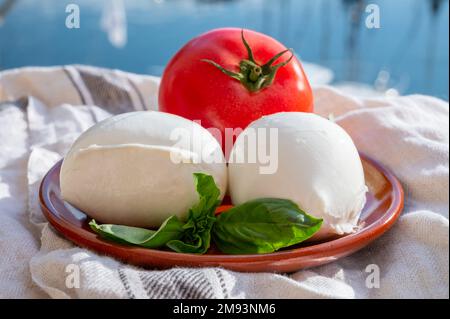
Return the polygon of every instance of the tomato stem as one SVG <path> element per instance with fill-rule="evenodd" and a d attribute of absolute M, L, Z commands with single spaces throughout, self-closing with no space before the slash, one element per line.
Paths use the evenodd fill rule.
<path fill-rule="evenodd" d="M 278 70 L 289 63 L 294 57 L 293 49 L 287 49 L 277 54 L 264 64 L 260 65 L 255 61 L 252 49 L 246 40 L 244 34 L 244 30 L 242 30 L 241 35 L 242 41 L 247 51 L 248 56 L 247 59 L 243 59 L 239 64 L 240 72 L 234 72 L 226 69 L 214 61 L 207 59 L 202 59 L 201 61 L 208 63 L 219 69 L 220 71 L 234 79 L 239 81 L 251 92 L 256 92 L 272 84 Z M 273 65 L 277 60 L 287 52 L 291 52 L 291 56 L 285 61 L 275 65 Z"/>

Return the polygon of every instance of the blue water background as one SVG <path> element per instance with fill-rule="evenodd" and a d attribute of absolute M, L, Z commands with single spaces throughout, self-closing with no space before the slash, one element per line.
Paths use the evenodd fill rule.
<path fill-rule="evenodd" d="M 126 45 L 121 48 L 114 47 L 100 25 L 102 14 L 111 1 L 11 0 L 0 0 L 0 6 L 8 2 L 8 10 L 4 10 L 4 20 L 0 27 L 0 70 L 31 65 L 45 66 L 78 63 L 121 69 L 138 73 L 160 75 L 171 56 L 189 39 L 212 28 L 231 26 L 249 28 L 266 33 L 282 41 L 286 46 L 294 48 L 302 60 L 325 66 L 334 72 L 334 83 L 351 82 L 362 82 L 375 87 L 381 75 L 385 82 L 402 94 L 421 93 L 449 99 L 449 4 L 447 0 L 375 0 L 371 1 L 349 0 L 240 0 L 217 1 L 197 0 L 125 0 L 128 38 Z M 68 3 L 78 3 L 81 13 L 81 29 L 69 29 L 65 27 L 66 15 L 65 8 Z M 368 29 L 365 25 L 365 8 L 370 2 L 380 6 L 381 29 Z"/>

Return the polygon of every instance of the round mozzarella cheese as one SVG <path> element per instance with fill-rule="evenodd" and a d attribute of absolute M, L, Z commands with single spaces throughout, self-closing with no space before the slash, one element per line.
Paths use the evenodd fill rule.
<path fill-rule="evenodd" d="M 229 189 L 233 204 L 238 205 L 252 199 L 268 197 L 290 199 L 299 205 L 306 213 L 324 220 L 321 228 L 312 239 L 322 239 L 335 235 L 341 235 L 353 232 L 356 228 L 360 214 L 365 204 L 367 188 L 365 184 L 363 167 L 357 150 L 350 136 L 338 125 L 315 114 L 295 112 L 283 112 L 263 117 L 250 124 L 239 136 L 230 155 L 229 174 Z M 250 136 L 256 136 L 256 142 L 252 145 Z M 266 130 L 265 135 L 258 134 L 262 130 Z M 265 154 L 264 161 L 261 161 L 261 154 Z M 276 134 L 276 138 L 268 138 L 272 134 Z M 257 160 L 249 161 L 250 157 Z M 270 165 L 272 169 L 266 169 Z"/>
<path fill-rule="evenodd" d="M 100 222 L 151 228 L 159 227 L 165 219 L 172 215 L 185 219 L 189 210 L 199 199 L 195 188 L 193 173 L 199 172 L 212 175 L 223 196 L 226 192 L 227 178 L 227 169 L 220 145 L 210 133 L 198 124 L 178 116 L 164 112 L 128 112 L 107 119 L 92 127 L 80 136 L 73 145 L 65 158 L 61 169 L 60 180 L 61 192 L 63 199 Z"/>

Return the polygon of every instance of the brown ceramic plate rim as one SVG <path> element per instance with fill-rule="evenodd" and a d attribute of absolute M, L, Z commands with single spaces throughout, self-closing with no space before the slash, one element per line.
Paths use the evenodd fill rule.
<path fill-rule="evenodd" d="M 62 159 L 57 163 L 47 172 L 42 181 L 39 188 L 39 197 L 40 205 L 45 216 L 55 228 L 61 232 L 67 238 L 82 246 L 96 250 L 96 247 L 102 246 L 111 248 L 117 250 L 132 252 L 135 254 L 150 254 L 156 258 L 171 260 L 178 260 L 182 257 L 184 263 L 229 263 L 235 262 L 242 263 L 249 262 L 253 263 L 302 257 L 323 255 L 330 256 L 336 251 L 348 251 L 353 252 L 364 246 L 364 244 L 372 241 L 380 236 L 391 228 L 402 212 L 404 201 L 404 193 L 403 188 L 400 182 L 392 172 L 379 163 L 363 153 L 360 153 L 361 158 L 377 169 L 388 181 L 392 186 L 392 202 L 384 215 L 367 227 L 357 232 L 332 240 L 303 247 L 264 254 L 242 254 L 237 255 L 207 254 L 203 255 L 183 253 L 143 248 L 119 244 L 99 238 L 94 232 L 78 227 L 63 219 L 59 218 L 55 218 L 55 214 L 50 210 L 51 205 L 43 196 L 47 178 L 55 169 L 59 169 Z M 362 246 L 354 250 L 355 246 Z M 82 237 L 82 241 L 78 240 Z"/>

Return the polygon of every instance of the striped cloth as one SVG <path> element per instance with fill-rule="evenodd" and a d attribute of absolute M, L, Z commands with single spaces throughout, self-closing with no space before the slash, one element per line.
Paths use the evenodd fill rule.
<path fill-rule="evenodd" d="M 425 96 L 367 99 L 359 99 L 348 96 L 328 87 L 315 88 L 316 111 L 324 116 L 333 113 L 337 121 L 352 137 L 360 150 L 379 160 L 396 172 L 406 189 L 406 207 L 404 213 L 392 230 L 368 247 L 353 255 L 327 265 L 286 275 L 265 273 L 252 274 L 234 272 L 219 268 L 174 268 L 167 270 L 143 269 L 124 264 L 116 260 L 76 246 L 62 237 L 47 223 L 38 206 L 37 196 L 39 183 L 47 170 L 65 154 L 74 140 L 84 131 L 97 122 L 113 114 L 137 110 L 156 110 L 159 78 L 84 66 L 65 66 L 48 68 L 26 68 L 0 72 L 0 297 L 11 298 L 285 298 L 449 298 L 449 274 L 448 174 L 449 170 L 449 108 L 447 102 Z M 367 275 L 366 267 L 374 263 L 380 268 L 380 286 L 375 288 L 366 286 Z"/>
<path fill-rule="evenodd" d="M 59 159 L 64 155 L 76 137 L 87 128 L 101 120 L 114 114 L 138 110 L 156 110 L 159 77 L 141 76 L 115 70 L 109 70 L 77 65 L 48 68 L 30 68 L 7 71 L 0 74 L 0 112 L 6 120 L 20 116 L 27 127 L 26 152 L 19 157 L 11 157 L 9 163 L 23 161 L 17 168 L 27 166 L 29 222 L 19 228 L 17 224 L 10 227 L 35 236 L 27 241 L 0 233 L 1 244 L 0 255 L 13 257 L 2 259 L 0 297 L 23 297 L 86 298 L 113 297 L 132 298 L 228 298 L 229 294 L 224 282 L 225 274 L 222 269 L 186 269 L 176 268 L 164 271 L 148 271 L 122 264 L 110 258 L 97 256 L 99 264 L 94 267 L 84 259 L 90 259 L 93 253 L 76 247 L 62 238 L 48 225 L 39 208 L 37 198 L 38 187 L 43 174 Z M 69 265 L 79 265 L 81 278 L 84 283 L 80 288 L 68 289 L 65 281 Z M 3 136 L 9 142 L 0 150 L 16 147 L 16 139 Z M 24 194 L 9 194 L 21 201 Z M 99 295 L 91 291 L 106 290 Z M 37 250 L 39 236 L 42 246 Z M 16 127 L 12 127 L 10 133 L 15 134 Z M 0 201 L 0 211 L 6 207 Z M 1 165 L 2 173 L 7 172 Z"/>

